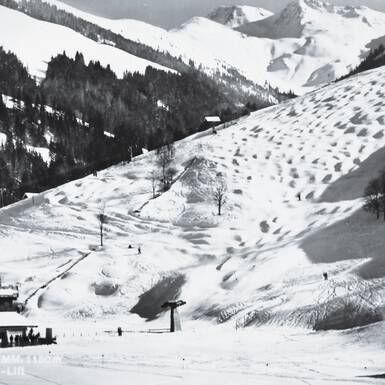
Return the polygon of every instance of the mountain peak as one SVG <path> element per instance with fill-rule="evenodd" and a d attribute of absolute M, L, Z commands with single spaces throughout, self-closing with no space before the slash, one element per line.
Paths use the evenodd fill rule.
<path fill-rule="evenodd" d="M 310 9 L 328 13 L 337 14 L 341 16 L 350 17 L 348 18 L 354 17 L 358 17 L 359 15 L 357 11 L 361 9 L 361 10 L 366 7 L 344 6 L 331 4 L 330 2 L 321 0 L 297 0 L 290 4 L 293 4 L 300 7 L 304 11 L 310 8 Z"/>
<path fill-rule="evenodd" d="M 271 16 L 273 13 L 265 9 L 256 7 L 248 6 L 234 5 L 232 6 L 221 6 L 216 9 L 207 16 L 210 19 L 231 28 L 236 28 L 242 25 L 253 22 L 261 20 Z"/>
<path fill-rule="evenodd" d="M 341 6 L 332 4 L 328 2 L 320 0 L 294 0 L 287 5 L 280 13 L 268 18 L 240 26 L 237 30 L 246 34 L 253 36 L 275 39 L 286 38 L 298 38 L 303 37 L 304 31 L 310 28 L 314 33 L 319 30 L 328 29 L 331 25 L 335 27 L 338 24 L 345 24 L 352 20 L 357 19 L 358 25 L 362 25 L 362 22 L 369 23 L 367 17 L 377 19 L 379 15 L 384 16 L 382 12 L 373 11 L 366 7 Z"/>

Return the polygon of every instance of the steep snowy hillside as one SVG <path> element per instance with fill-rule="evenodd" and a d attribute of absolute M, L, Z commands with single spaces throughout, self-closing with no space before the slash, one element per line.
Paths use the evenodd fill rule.
<path fill-rule="evenodd" d="M 100 44 L 77 33 L 72 30 L 55 24 L 42 21 L 29 17 L 21 13 L 0 5 L 0 45 L 6 50 L 13 51 L 28 68 L 30 73 L 38 78 L 43 77 L 46 70 L 47 64 L 52 57 L 65 51 L 68 56 L 74 57 L 77 51 L 82 52 L 86 61 L 98 61 L 105 66 L 109 64 L 112 70 L 119 76 L 122 77 L 125 71 L 132 72 L 137 71 L 143 73 L 148 66 L 169 71 L 171 70 L 151 62 L 129 54 L 106 44 Z"/>
<path fill-rule="evenodd" d="M 273 15 L 273 13 L 269 11 L 262 8 L 253 7 L 249 6 L 244 6 L 237 5 L 233 6 L 223 6 L 218 8 L 208 15 L 208 18 L 214 21 L 227 26 L 231 28 L 235 28 L 245 24 L 261 20 Z"/>
<path fill-rule="evenodd" d="M 261 85 L 268 83 L 285 91 L 292 90 L 298 94 L 302 94 L 344 75 L 359 64 L 363 56 L 370 50 L 367 46 L 373 40 L 385 35 L 385 14 L 365 7 L 339 7 L 313 0 L 296 0 L 290 4 L 280 13 L 259 21 L 240 26 L 238 32 L 206 18 L 194 18 L 178 28 L 168 32 L 162 29 L 134 20 L 111 20 L 93 16 L 70 7 L 56 0 L 46 0 L 50 3 L 131 39 L 181 58 L 187 63 L 191 60 L 209 73 L 229 71 L 233 67 L 249 79 Z"/>
<path fill-rule="evenodd" d="M 175 165 L 178 175 L 170 190 L 152 200 L 151 172 L 155 169 L 155 153 L 149 153 L 100 173 L 68 184 L 2 210 L 0 215 L 1 263 L 3 280 L 9 282 L 20 281 L 22 298 L 28 300 L 28 316 L 45 319 L 138 322 L 137 316 L 129 315 L 135 304 L 137 314 L 150 319 L 156 317 L 161 301 L 177 295 L 188 302 L 183 311 L 185 319 L 208 319 L 239 326 L 268 324 L 316 328 L 331 317 L 336 317 L 340 328 L 380 320 L 383 316 L 385 278 L 380 251 L 385 247 L 383 235 L 384 225 L 369 214 L 362 212 L 360 194 L 370 177 L 381 168 L 382 163 L 371 161 L 373 154 L 385 146 L 383 89 L 385 70 L 381 68 L 352 78 L 275 107 L 252 114 L 213 135 L 209 130 L 177 143 Z M 227 199 L 222 216 L 217 216 L 211 188 L 219 174 L 226 180 L 228 188 Z M 104 211 L 108 218 L 103 249 L 97 249 L 99 233 L 96 215 Z M 349 314 L 349 320 L 338 318 L 339 312 Z M 322 279 L 323 272 L 328 272 L 329 281 Z M 300 192 L 303 200 L 295 199 Z"/>

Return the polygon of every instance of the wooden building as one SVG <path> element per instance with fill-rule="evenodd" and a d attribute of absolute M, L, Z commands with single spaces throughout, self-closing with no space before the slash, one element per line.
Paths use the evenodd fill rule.
<path fill-rule="evenodd" d="M 216 129 L 214 128 L 221 124 L 221 120 L 219 116 L 206 116 L 204 119 L 203 125 L 202 129 L 207 129 L 211 128 L 214 134 L 216 134 Z"/>
<path fill-rule="evenodd" d="M 28 319 L 17 313 L 13 312 L 0 312 L 0 340 L 1 338 L 0 346 L 3 348 L 9 347 L 14 345 L 13 341 L 17 340 L 18 342 L 20 339 L 20 344 L 18 343 L 19 346 L 23 346 L 28 344 L 28 329 L 31 330 L 38 326 L 28 321 Z"/>

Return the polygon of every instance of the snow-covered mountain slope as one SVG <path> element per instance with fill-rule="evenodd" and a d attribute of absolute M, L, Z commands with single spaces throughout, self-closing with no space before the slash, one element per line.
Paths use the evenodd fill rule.
<path fill-rule="evenodd" d="M 381 316 L 384 297 L 383 259 L 377 257 L 385 246 L 383 234 L 384 226 L 371 215 L 360 211 L 363 201 L 349 192 L 364 190 L 369 175 L 360 171 L 369 157 L 385 146 L 384 126 L 385 118 L 383 95 L 385 69 L 381 68 L 329 86 L 300 98 L 250 115 L 213 135 L 210 131 L 197 134 L 177 143 L 175 165 L 179 175 L 170 190 L 152 200 L 151 173 L 155 167 L 155 154 L 151 152 L 134 159 L 131 163 L 118 165 L 99 173 L 43 193 L 32 201 L 27 200 L 4 209 L 0 213 L 1 262 L 3 282 L 21 281 L 21 296 L 28 301 L 28 314 L 32 317 L 139 322 L 129 312 L 142 294 L 138 314 L 149 317 L 157 312 L 161 301 L 179 294 L 187 303 L 183 310 L 185 319 L 231 320 L 231 325 L 274 324 L 312 328 L 327 317 L 346 312 L 354 319 L 364 313 L 367 323 Z M 220 217 L 216 213 L 211 187 L 218 175 L 222 175 L 228 186 L 227 202 Z M 104 210 L 108 217 L 104 248 L 97 249 L 99 233 L 96 215 Z M 372 161 L 371 174 L 375 174 L 383 165 Z M 329 273 L 329 281 L 323 281 L 322 272 Z M 295 199 L 300 191 L 302 200 Z M 139 245 L 143 254 L 136 253 Z"/>
<path fill-rule="evenodd" d="M 281 73 L 280 77 L 286 77 L 306 87 L 313 87 L 332 80 L 359 64 L 363 54 L 368 51 L 367 45 L 373 40 L 383 35 L 385 24 L 385 14 L 365 7 L 336 6 L 316 0 L 298 0 L 291 3 L 280 13 L 263 20 L 241 26 L 238 30 L 250 36 L 271 39 L 276 42 L 282 42 L 288 38 L 292 38 L 299 45 L 276 55 L 271 60 L 268 70 L 272 72 Z"/>
<path fill-rule="evenodd" d="M 261 20 L 273 15 L 273 13 L 265 9 L 256 7 L 248 6 L 235 5 L 233 6 L 222 6 L 218 8 L 208 15 L 208 18 L 214 21 L 227 26 L 231 28 L 235 28 L 245 24 Z"/>
<path fill-rule="evenodd" d="M 259 21 L 241 26 L 239 32 L 206 18 L 193 18 L 179 28 L 168 31 L 134 20 L 111 20 L 91 15 L 73 8 L 56 0 L 46 1 L 132 40 L 139 42 L 181 58 L 187 63 L 191 60 L 209 73 L 221 72 L 225 73 L 234 68 L 247 78 L 263 86 L 266 82 L 283 90 L 292 90 L 298 94 L 302 94 L 331 81 L 349 72 L 351 68 L 357 66 L 368 51 L 370 42 L 385 34 L 385 14 L 365 7 L 339 7 L 313 0 L 296 0 L 290 4 L 280 13 Z"/>
<path fill-rule="evenodd" d="M 98 61 L 105 66 L 109 64 L 111 68 L 119 77 L 123 76 L 125 71 L 132 72 L 137 71 L 143 73 L 148 66 L 169 71 L 171 70 L 151 62 L 129 54 L 106 44 L 100 44 L 77 33 L 70 29 L 55 24 L 42 21 L 32 18 L 20 12 L 15 11 L 0 5 L 0 45 L 6 50 L 13 51 L 28 69 L 30 73 L 38 78 L 44 77 L 48 62 L 52 57 L 65 51 L 68 56 L 74 57 L 77 51 L 82 52 L 86 61 Z"/>

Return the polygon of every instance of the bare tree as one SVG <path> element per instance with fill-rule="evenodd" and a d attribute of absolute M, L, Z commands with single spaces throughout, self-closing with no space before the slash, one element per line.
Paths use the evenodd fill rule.
<path fill-rule="evenodd" d="M 383 171 L 382 171 L 378 179 L 379 189 L 380 196 L 379 199 L 380 207 L 380 211 L 382 211 L 383 215 L 383 219 L 385 222 L 385 170 Z"/>
<path fill-rule="evenodd" d="M 177 174 L 177 172 L 176 168 L 172 167 L 169 167 L 166 172 L 164 184 L 164 188 L 167 190 L 169 189 L 174 179 Z"/>
<path fill-rule="evenodd" d="M 152 191 L 153 198 L 156 198 L 156 191 L 158 184 L 159 179 L 159 175 L 156 170 L 153 170 L 150 175 L 150 176 Z"/>
<path fill-rule="evenodd" d="M 171 143 L 157 149 L 156 154 L 157 157 L 156 162 L 161 172 L 161 181 L 165 190 L 169 188 L 170 184 L 170 169 L 175 157 L 175 146 Z"/>
<path fill-rule="evenodd" d="M 212 188 L 212 196 L 215 203 L 217 207 L 219 217 L 222 213 L 222 209 L 225 204 L 227 200 L 226 196 L 227 192 L 227 186 L 225 180 L 222 178 L 218 178 L 215 182 Z"/>
<path fill-rule="evenodd" d="M 365 198 L 364 210 L 376 214 L 377 219 L 379 219 L 380 215 L 381 205 L 381 200 L 383 199 L 381 196 L 381 189 L 380 180 L 378 179 L 374 179 L 369 182 L 369 183 L 364 192 L 364 200 Z"/>
<path fill-rule="evenodd" d="M 100 237 L 100 246 L 103 246 L 104 231 L 104 227 L 107 222 L 107 217 L 104 212 L 104 208 L 101 213 L 97 214 L 97 218 L 99 223 Z"/>

